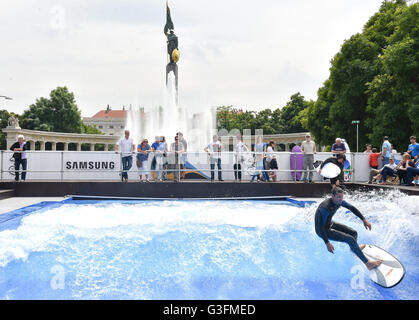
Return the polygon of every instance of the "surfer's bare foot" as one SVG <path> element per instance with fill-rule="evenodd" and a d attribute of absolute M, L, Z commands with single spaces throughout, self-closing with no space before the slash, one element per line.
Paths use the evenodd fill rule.
<path fill-rule="evenodd" d="M 362 244 L 358 247 L 362 250 L 366 247 L 366 244 Z"/>
<path fill-rule="evenodd" d="M 375 260 L 373 261 L 371 260 L 367 262 L 366 265 L 369 271 L 370 270 L 371 270 L 379 266 L 380 264 L 381 266 L 382 260 Z"/>

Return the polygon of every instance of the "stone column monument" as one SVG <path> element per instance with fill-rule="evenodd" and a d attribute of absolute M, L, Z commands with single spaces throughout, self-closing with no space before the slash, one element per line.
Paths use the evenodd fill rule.
<path fill-rule="evenodd" d="M 3 132 L 8 131 L 6 140 L 7 150 L 17 141 L 18 137 L 21 133 L 21 128 L 20 128 L 18 119 L 12 115 L 12 116 L 9 117 L 8 121 L 8 125 Z"/>
<path fill-rule="evenodd" d="M 176 101 L 178 98 L 178 68 L 177 63 L 179 60 L 180 55 L 178 47 L 178 38 L 174 32 L 174 25 L 171 19 L 170 11 L 167 1 L 166 6 L 167 13 L 166 20 L 166 24 L 164 28 L 164 33 L 167 38 L 167 52 L 169 59 L 169 61 L 166 67 L 166 86 L 168 82 L 168 76 L 170 72 L 173 72 L 175 76 L 176 94 Z"/>

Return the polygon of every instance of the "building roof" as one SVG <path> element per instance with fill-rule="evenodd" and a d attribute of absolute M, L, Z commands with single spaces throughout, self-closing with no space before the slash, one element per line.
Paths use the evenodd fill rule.
<path fill-rule="evenodd" d="M 91 118 L 126 118 L 127 114 L 127 110 L 102 110 L 98 112 Z"/>

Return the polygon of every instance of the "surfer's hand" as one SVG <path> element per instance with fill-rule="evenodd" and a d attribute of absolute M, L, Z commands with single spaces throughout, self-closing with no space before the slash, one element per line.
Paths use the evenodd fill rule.
<path fill-rule="evenodd" d="M 371 225 L 365 218 L 363 221 L 365 228 L 371 230 Z"/>
<path fill-rule="evenodd" d="M 323 170 L 319 169 L 318 173 L 321 174 L 321 171 Z"/>
<path fill-rule="evenodd" d="M 332 253 L 334 253 L 334 249 L 333 245 L 329 242 L 326 243 L 327 249 L 328 251 Z"/>

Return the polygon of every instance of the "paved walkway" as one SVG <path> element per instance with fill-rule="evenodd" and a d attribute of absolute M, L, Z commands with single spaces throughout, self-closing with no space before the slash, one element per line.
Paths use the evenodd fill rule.
<path fill-rule="evenodd" d="M 9 198 L 0 200 L 0 214 L 19 209 L 28 206 L 44 201 L 61 201 L 65 199 L 64 197 L 12 197 L 14 198 Z"/>

